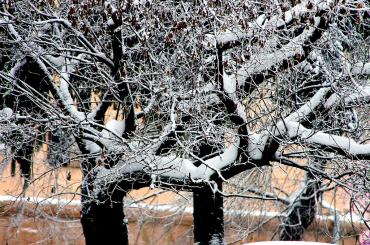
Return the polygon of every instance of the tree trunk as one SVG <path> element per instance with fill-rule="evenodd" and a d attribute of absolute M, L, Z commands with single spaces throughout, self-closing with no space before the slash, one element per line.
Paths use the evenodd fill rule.
<path fill-rule="evenodd" d="M 316 202 L 319 198 L 320 194 L 318 190 L 320 187 L 321 182 L 309 173 L 306 173 L 307 183 L 306 187 L 299 197 L 295 201 L 288 214 L 283 220 L 280 228 L 280 240 L 285 241 L 297 241 L 302 240 L 304 232 L 314 220 L 316 212 Z"/>
<path fill-rule="evenodd" d="M 83 195 L 82 201 L 81 222 L 85 239 L 87 245 L 94 245 L 115 244 L 124 245 L 128 244 L 128 235 L 127 224 L 124 213 L 123 204 L 123 199 L 126 194 L 122 191 L 114 191 L 110 194 L 105 193 L 101 195 L 95 200 Z M 88 186 L 82 188 L 86 191 L 82 194 L 86 195 Z"/>
<path fill-rule="evenodd" d="M 206 186 L 199 189 L 194 190 L 193 195 L 193 206 L 194 210 L 193 214 L 194 220 L 194 243 L 200 245 L 213 244 L 211 245 L 225 244 L 224 239 L 224 229 L 223 206 L 223 196 L 219 193 L 213 193 L 210 187 Z M 218 185 L 219 190 L 222 190 L 222 182 L 219 182 Z"/>

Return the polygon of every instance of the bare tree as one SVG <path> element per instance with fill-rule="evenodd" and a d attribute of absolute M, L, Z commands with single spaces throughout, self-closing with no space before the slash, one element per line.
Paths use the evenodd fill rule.
<path fill-rule="evenodd" d="M 1 1 L 0 36 L 1 60 L 0 91 L 3 108 L 1 112 L 1 142 L 12 148 L 27 183 L 30 179 L 31 153 L 39 139 L 48 132 L 53 135 L 52 140 L 62 137 L 64 144 L 56 143 L 56 166 L 69 161 L 60 153 L 77 145 L 83 174 L 81 195 L 82 199 L 81 221 L 87 244 L 128 244 L 127 225 L 124 221 L 123 199 L 129 190 L 146 186 L 194 192 L 194 239 L 200 244 L 224 244 L 223 225 L 223 197 L 230 195 L 222 190 L 222 185 L 234 176 L 247 170 L 268 166 L 274 162 L 307 171 L 307 184 L 295 198 L 284 202 L 278 195 L 270 195 L 288 206 L 286 214 L 282 221 L 281 240 L 300 239 L 303 231 L 313 220 L 316 201 L 324 189 L 339 185 L 360 198 L 369 194 L 368 172 L 370 155 L 369 134 L 370 65 L 369 60 L 369 4 L 362 0 L 341 1 L 176 1 L 10 1 Z M 258 190 L 249 189 L 256 198 L 271 199 L 266 193 L 261 196 Z M 109 121 L 105 119 L 112 106 L 116 114 L 115 119 Z M 305 159 L 304 164 L 296 162 L 297 158 Z"/>

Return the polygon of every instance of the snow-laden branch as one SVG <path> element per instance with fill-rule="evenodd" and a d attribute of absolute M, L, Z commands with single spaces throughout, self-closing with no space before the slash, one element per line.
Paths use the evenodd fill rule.
<path fill-rule="evenodd" d="M 298 122 L 305 118 L 306 117 L 316 109 L 323 101 L 325 97 L 328 93 L 330 90 L 330 88 L 321 88 L 316 93 L 311 99 L 297 110 L 289 115 L 285 120 L 289 121 Z"/>
<path fill-rule="evenodd" d="M 291 139 L 300 138 L 303 143 L 312 144 L 317 144 L 323 147 L 327 147 L 351 157 L 356 158 L 370 158 L 370 144 L 360 144 L 346 137 L 338 136 L 333 135 L 308 129 L 303 126 L 299 123 L 316 110 L 318 106 L 323 104 L 325 109 L 329 108 L 339 101 L 338 95 L 334 94 L 325 101 L 325 98 L 331 89 L 329 87 L 325 87 L 318 90 L 312 98 L 297 110 L 289 115 L 283 120 L 279 122 L 269 130 L 265 130 L 260 133 L 254 133 L 250 132 L 248 136 L 248 153 L 252 160 L 262 160 L 264 150 L 270 137 L 274 137 L 287 136 Z M 344 100 L 349 103 L 358 100 L 359 97 L 364 98 L 364 95 L 368 96 L 368 94 L 370 87 L 365 87 L 363 91 L 346 97 Z"/>
<path fill-rule="evenodd" d="M 361 103 L 368 102 L 370 101 L 370 86 L 360 86 L 357 88 L 358 90 L 351 94 L 347 95 L 341 95 L 337 93 L 334 94 L 330 96 L 324 104 L 325 109 L 335 108 L 339 103 L 343 103 L 344 105 L 348 105 L 355 104 L 361 102 Z"/>
<path fill-rule="evenodd" d="M 291 121 L 280 121 L 276 126 L 274 132 L 275 136 L 287 136 L 291 139 L 295 139 L 299 138 L 302 143 L 320 145 L 322 149 L 333 150 L 339 153 L 352 158 L 359 159 L 370 159 L 370 144 L 361 144 L 347 137 L 333 135 L 319 131 L 308 129 L 303 126 L 300 123 Z"/>
<path fill-rule="evenodd" d="M 54 78 L 50 73 L 47 67 L 44 63 L 41 57 L 30 51 L 31 47 L 27 46 L 27 42 L 24 41 L 15 29 L 12 24 L 8 24 L 8 29 L 11 34 L 15 39 L 15 40 L 19 42 L 21 46 L 35 61 L 38 65 L 40 69 L 44 72 L 44 74 L 47 79 L 53 94 L 58 98 L 63 106 L 69 113 L 73 118 L 79 120 L 79 121 L 83 119 L 83 114 L 76 109 L 74 105 L 73 100 L 68 90 L 68 84 L 65 78 L 61 80 L 59 89 L 55 84 Z M 16 70 L 20 69 L 19 64 L 11 70 L 11 73 L 14 73 L 12 77 L 14 77 Z"/>
<path fill-rule="evenodd" d="M 145 154 L 145 153 L 127 160 L 123 160 L 110 169 L 99 169 L 95 185 L 100 186 L 122 180 L 129 175 L 139 172 L 146 174 L 152 174 L 160 176 L 162 178 L 168 178 L 183 181 L 207 181 L 216 172 L 234 163 L 237 159 L 240 139 L 235 137 L 235 141 L 230 146 L 226 147 L 223 153 L 207 160 L 197 168 L 194 164 L 195 161 L 188 159 L 172 155 L 168 156 L 159 156 L 152 154 Z"/>
<path fill-rule="evenodd" d="M 224 92 L 226 92 L 228 96 L 233 102 L 236 107 L 236 111 L 238 115 L 243 121 L 243 123 L 246 123 L 247 121 L 246 109 L 242 102 L 240 102 L 240 101 L 236 94 L 237 88 L 237 82 L 234 74 L 230 75 L 228 75 L 224 72 L 222 77 L 223 83 L 223 88 Z"/>
<path fill-rule="evenodd" d="M 263 52 L 255 54 L 250 57 L 249 61 L 242 65 L 242 67 L 237 70 L 233 76 L 229 76 L 228 83 L 230 83 L 229 87 L 244 87 L 245 91 L 249 92 L 253 84 L 257 85 L 269 78 L 275 75 L 278 71 L 286 69 L 295 64 L 303 61 L 309 54 L 312 48 L 312 44 L 321 37 L 323 30 L 327 23 L 325 19 L 321 17 L 314 17 L 314 25 L 303 31 L 303 33 L 296 37 L 287 44 L 278 50 L 271 53 L 265 53 Z"/>
<path fill-rule="evenodd" d="M 77 109 L 74 105 L 74 103 L 70 93 L 68 89 L 69 85 L 64 79 L 61 79 L 59 89 L 56 85 L 53 77 L 48 70 L 47 67 L 44 63 L 40 58 L 34 57 L 36 61 L 36 62 L 47 78 L 51 89 L 53 94 L 60 102 L 63 106 L 65 110 L 67 110 L 71 117 L 78 122 L 84 119 L 85 117 L 83 113 L 77 110 Z"/>
<path fill-rule="evenodd" d="M 309 13 L 316 13 L 319 11 L 325 11 L 329 10 L 331 5 L 332 5 L 333 1 L 324 1 L 314 0 L 312 1 L 303 1 L 295 6 L 289 10 L 283 13 L 283 16 L 275 15 L 269 18 L 264 14 L 261 15 L 253 21 L 247 23 L 248 29 L 247 31 L 241 29 L 237 27 L 217 34 L 215 39 L 216 45 L 222 49 L 230 48 L 240 43 L 244 40 L 252 40 L 256 36 L 255 34 L 263 30 L 270 29 L 281 29 L 291 24 L 293 21 L 298 20 Z M 212 42 L 210 36 L 206 36 L 208 37 L 208 42 Z"/>
<path fill-rule="evenodd" d="M 107 65 L 111 68 L 113 68 L 114 65 L 112 61 L 106 57 L 103 53 L 96 51 L 97 52 L 80 49 L 66 48 L 61 48 L 57 46 L 56 45 L 57 50 L 61 52 L 73 52 L 75 53 L 88 55 L 93 58 L 93 57 Z"/>
<path fill-rule="evenodd" d="M 350 67 L 351 74 L 354 75 L 370 75 L 370 62 L 367 63 L 359 62 Z"/>
<path fill-rule="evenodd" d="M 276 136 L 280 133 L 282 133 L 279 128 L 272 127 L 272 130 L 264 130 L 260 133 L 256 133 L 250 132 L 248 136 L 248 154 L 251 159 L 256 160 L 261 160 L 263 156 L 263 152 L 265 151 L 266 145 L 270 137 Z M 285 118 L 285 121 L 294 122 L 299 122 L 303 120 L 308 116 L 321 104 L 322 104 L 325 97 L 330 90 L 329 86 L 318 90 L 314 96 L 307 102 L 297 110 L 292 113 Z M 274 136 L 274 131 L 276 131 Z"/>
<path fill-rule="evenodd" d="M 96 154 L 101 152 L 102 148 L 106 150 L 111 154 L 117 154 L 124 152 L 126 143 L 128 143 L 122 137 L 125 130 L 125 120 L 120 121 L 116 120 L 110 120 L 105 126 L 101 126 L 102 130 L 98 131 L 94 129 L 89 125 L 84 129 L 85 133 L 81 136 L 85 139 L 83 140 L 86 149 L 92 154 Z M 90 121 L 89 124 L 93 124 Z"/>
<path fill-rule="evenodd" d="M 7 107 L 6 107 L 1 110 L 0 111 L 0 121 L 3 121 L 10 120 L 13 115 L 13 110 Z"/>
<path fill-rule="evenodd" d="M 324 21 L 323 18 L 315 17 L 315 24 L 307 29 L 300 35 L 295 38 L 290 42 L 277 51 L 270 53 L 258 53 L 251 56 L 249 61 L 240 68 L 236 73 L 236 78 L 239 86 L 243 86 L 247 79 L 251 78 L 252 82 L 256 80 L 255 76 L 265 75 L 265 78 L 269 77 L 270 72 L 270 76 L 278 70 L 292 62 L 298 58 L 299 60 L 308 55 L 307 50 L 304 49 L 307 43 L 312 41 L 311 39 L 319 33 L 317 33 L 320 23 Z M 319 39 L 316 36 L 315 39 Z"/>

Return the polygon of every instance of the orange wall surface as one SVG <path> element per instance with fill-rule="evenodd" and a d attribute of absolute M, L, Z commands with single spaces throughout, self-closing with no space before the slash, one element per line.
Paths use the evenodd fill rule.
<path fill-rule="evenodd" d="M 18 203 L 0 202 L 1 213 L 0 220 L 0 244 L 84 244 L 84 239 L 79 221 L 79 207 L 73 205 L 62 207 L 42 204 L 30 207 Z M 4 170 L 0 179 L 0 196 L 28 197 L 42 199 L 48 198 L 66 200 L 79 200 L 80 186 L 82 175 L 77 163 L 73 163 L 74 167 L 63 167 L 54 169 L 44 164 L 47 148 L 46 143 L 33 157 L 33 181 L 24 194 L 22 190 L 23 180 L 18 172 L 14 177 L 10 177 L 10 163 Z M 192 217 L 190 212 L 173 214 L 167 211 L 156 213 L 142 209 L 136 209 L 128 208 L 126 212 L 129 222 L 129 232 L 130 244 L 192 244 Z M 152 195 L 153 197 L 145 199 L 142 203 L 153 205 L 177 205 L 178 199 L 190 194 L 167 192 L 156 189 L 143 188 L 139 190 L 132 190 L 127 197 L 131 200 L 137 200 Z M 228 242 L 235 242 L 232 244 L 241 244 L 245 242 L 262 241 L 276 239 L 277 222 L 271 222 L 246 236 L 246 240 L 238 240 L 238 227 L 231 226 L 226 217 L 226 237 Z M 291 168 L 276 166 L 272 169 L 271 185 L 276 185 L 290 193 L 294 192 L 300 185 L 303 176 L 302 172 Z M 330 234 L 323 231 L 332 232 L 332 222 L 327 222 L 317 222 L 305 233 L 305 240 L 314 241 L 330 242 Z M 325 199 L 330 203 L 335 202 L 336 208 L 343 212 L 347 211 L 349 200 L 343 191 L 325 193 Z M 353 236 L 346 239 L 343 244 L 356 244 L 356 236 L 352 231 Z M 272 203 L 268 209 L 275 210 Z M 246 216 L 249 221 L 254 219 Z M 157 196 L 152 194 L 160 192 Z"/>

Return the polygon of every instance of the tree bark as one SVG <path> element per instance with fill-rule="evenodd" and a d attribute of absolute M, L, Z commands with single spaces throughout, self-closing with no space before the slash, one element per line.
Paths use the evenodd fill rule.
<path fill-rule="evenodd" d="M 225 244 L 224 237 L 224 228 L 223 205 L 223 196 L 217 192 L 215 194 L 209 186 L 206 186 L 199 189 L 193 190 L 193 204 L 194 212 L 193 210 L 194 224 L 194 243 L 200 245 L 213 244 L 211 245 Z M 219 182 L 218 185 L 219 190 L 222 190 L 222 182 Z"/>
<path fill-rule="evenodd" d="M 86 244 L 89 245 L 118 244 L 124 245 L 128 244 L 128 236 L 127 223 L 125 220 L 123 205 L 123 199 L 124 195 L 122 191 L 117 191 L 112 194 L 98 197 L 98 200 L 94 200 L 90 201 L 85 199 L 82 204 L 81 221 L 85 238 Z"/>
<path fill-rule="evenodd" d="M 82 186 L 82 195 L 81 199 L 82 203 L 81 216 L 81 221 L 86 245 L 92 245 L 115 244 L 124 245 L 128 244 L 128 236 L 127 223 L 125 219 L 123 204 L 123 199 L 126 193 L 120 189 L 113 188 L 109 188 L 105 191 L 100 193 L 97 197 L 92 196 L 94 186 L 92 184 L 95 177 L 88 161 L 85 161 L 83 165 L 84 180 Z"/>
<path fill-rule="evenodd" d="M 311 173 L 306 173 L 307 185 L 305 189 L 297 199 L 291 208 L 287 216 L 283 220 L 280 229 L 280 240 L 285 241 L 297 241 L 302 240 L 304 232 L 309 226 L 315 218 L 316 210 L 316 202 L 319 198 L 320 194 L 319 190 L 321 182 L 315 179 Z"/>

